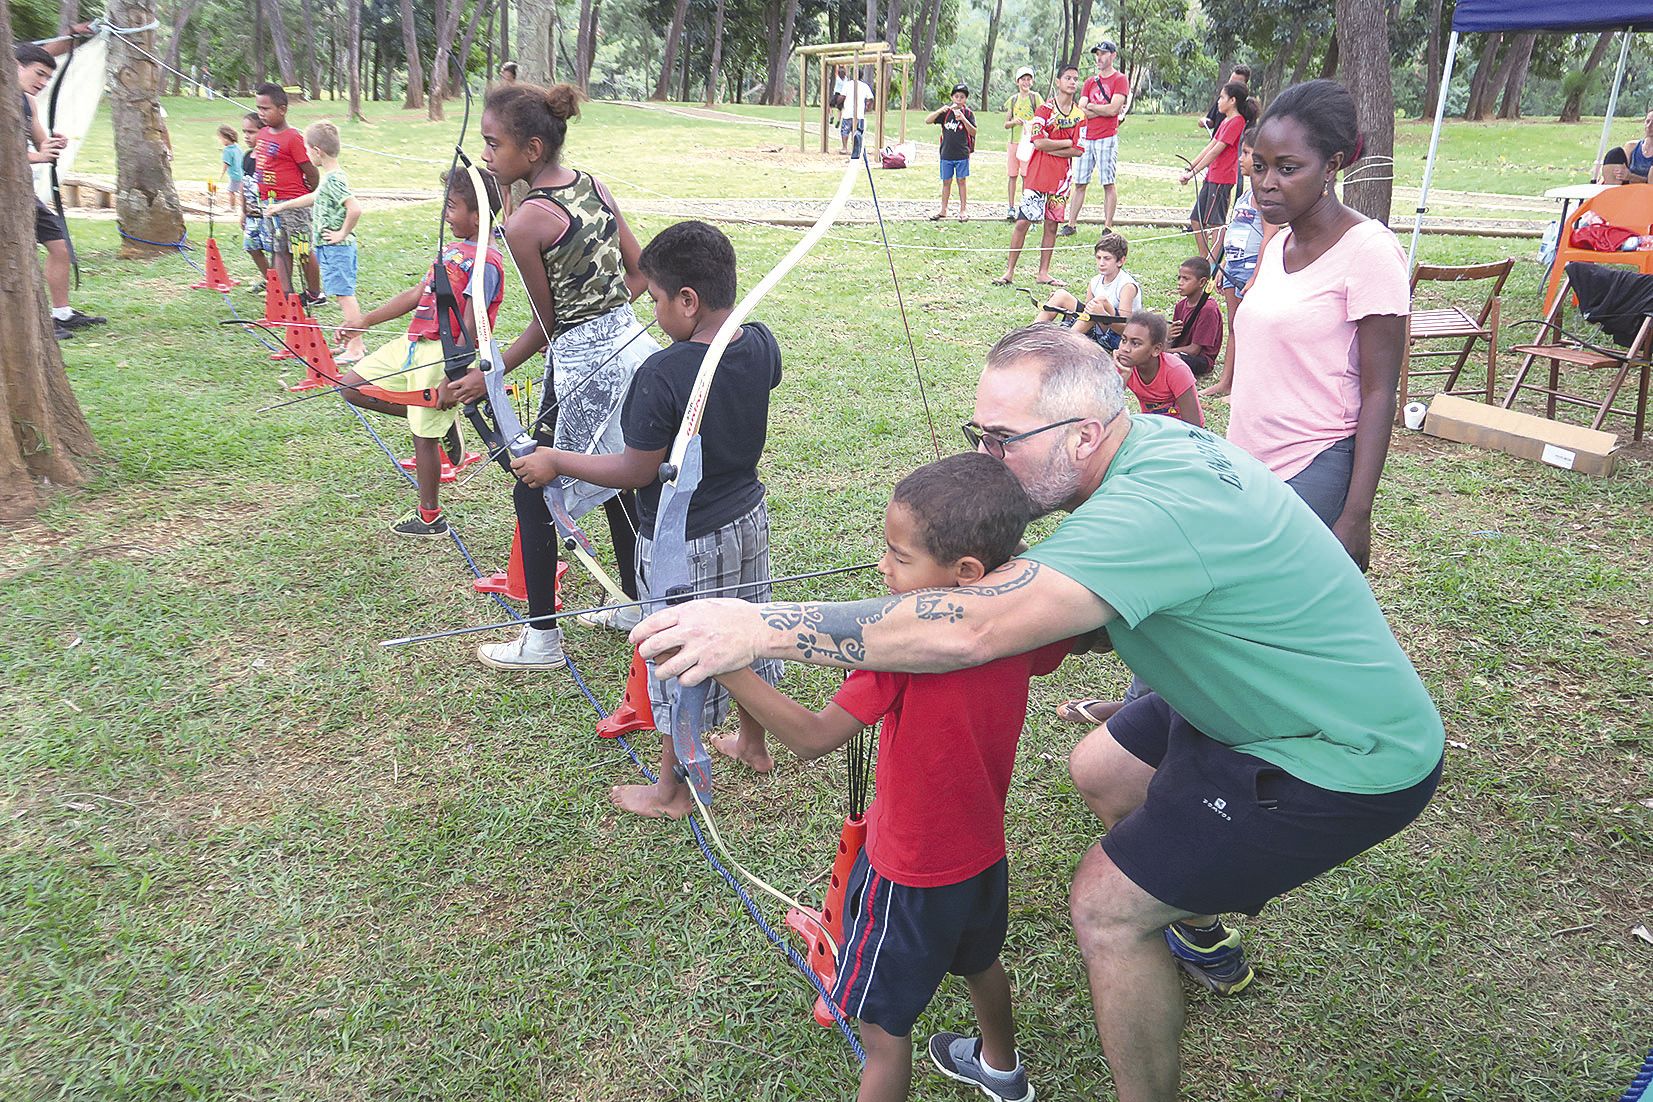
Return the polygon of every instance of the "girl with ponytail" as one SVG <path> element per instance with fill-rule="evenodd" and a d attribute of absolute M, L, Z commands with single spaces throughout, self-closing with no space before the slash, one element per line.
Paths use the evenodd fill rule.
<path fill-rule="evenodd" d="M 592 176 L 562 163 L 568 122 L 578 115 L 580 92 L 566 83 L 549 89 L 519 81 L 496 87 L 487 97 L 481 127 L 485 145 L 483 158 L 505 188 L 522 181 L 529 188 L 504 225 L 504 239 L 534 309 L 525 331 L 502 353 L 506 369 L 512 371 L 545 348 L 547 356 L 537 439 L 543 445 L 587 454 L 623 451 L 619 410 L 638 366 L 660 347 L 642 330 L 630 304 L 647 286 L 637 264 L 641 249 L 609 190 Z M 514 491 L 531 617 L 554 612 L 558 539 L 540 490 L 519 481 Z M 636 599 L 636 494 L 577 482 L 567 486 L 566 499 L 574 520 L 600 505 L 605 510 L 618 568 L 616 577 L 629 597 Z M 528 627 L 516 641 L 480 646 L 478 656 L 486 665 L 508 669 L 550 669 L 563 664 L 561 630 Z M 627 631 L 634 621 L 597 613 L 588 622 Z M 456 391 L 460 400 L 475 400 L 481 382 Z"/>
<path fill-rule="evenodd" d="M 1206 147 L 1179 177 L 1179 182 L 1186 186 L 1203 168 L 1208 170 L 1189 216 L 1189 229 L 1197 235 L 1198 250 L 1201 256 L 1214 263 L 1216 259 L 1211 239 L 1212 232 L 1221 229 L 1227 222 L 1230 202 L 1238 177 L 1238 159 L 1241 137 L 1246 129 L 1256 118 L 1256 101 L 1251 98 L 1248 87 L 1240 81 L 1231 81 L 1223 86 L 1218 96 L 1216 106 L 1222 117 Z"/>
<path fill-rule="evenodd" d="M 1257 210 L 1268 223 L 1282 228 L 1262 246 L 1255 277 L 1233 317 L 1234 370 L 1228 436 L 1288 482 L 1335 534 L 1363 570 L 1369 565 L 1372 509 L 1391 437 L 1410 300 L 1409 278 L 1404 254 L 1390 229 L 1343 205 L 1335 189 L 1337 174 L 1358 160 L 1363 145 L 1350 92 L 1336 81 L 1318 80 L 1289 87 L 1273 101 L 1260 122 L 1252 163 L 1252 193 Z"/>

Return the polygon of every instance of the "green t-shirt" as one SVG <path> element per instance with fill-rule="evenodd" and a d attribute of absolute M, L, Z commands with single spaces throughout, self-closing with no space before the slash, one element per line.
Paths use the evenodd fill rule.
<path fill-rule="evenodd" d="M 342 170 L 336 169 L 322 176 L 316 191 L 314 203 L 314 242 L 319 245 L 328 244 L 321 234 L 342 229 L 346 218 L 345 202 L 353 195 L 346 176 Z M 343 244 L 355 244 L 355 238 L 353 233 Z"/>
<path fill-rule="evenodd" d="M 1342 792 L 1375 794 L 1400 790 L 1422 781 L 1440 760 L 1445 740 L 1441 719 L 1422 682 L 1392 633 L 1365 580 L 1341 545 L 1294 492 L 1253 458 L 1219 437 L 1175 419 L 1138 415 L 1097 492 L 1024 557 L 1052 568 L 1096 593 L 1120 614 L 1107 628 L 1116 651 L 1131 669 L 1202 733 L 1321 787 Z"/>

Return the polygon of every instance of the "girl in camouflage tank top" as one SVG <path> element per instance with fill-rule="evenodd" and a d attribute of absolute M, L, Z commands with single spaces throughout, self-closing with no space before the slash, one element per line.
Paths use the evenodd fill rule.
<path fill-rule="evenodd" d="M 531 302 L 533 320 L 502 355 L 508 371 L 548 349 L 538 440 L 544 445 L 592 454 L 623 451 L 618 412 L 638 366 L 659 347 L 638 324 L 629 303 L 647 287 L 637 263 L 641 249 L 608 190 L 588 174 L 563 166 L 561 156 L 569 118 L 577 116 L 579 92 L 567 84 L 550 89 L 516 82 L 496 89 L 487 98 L 481 128 L 486 146 L 483 158 L 504 187 L 523 181 L 530 191 L 505 224 L 504 239 Z M 514 494 L 531 617 L 550 614 L 555 609 L 558 538 L 541 493 L 518 482 Z M 563 480 L 561 486 L 570 514 L 576 519 L 600 504 L 605 511 L 617 561 L 616 576 L 629 597 L 636 598 L 636 507 L 634 493 Z M 479 647 L 479 659 L 492 667 L 514 669 L 548 669 L 562 666 L 561 630 L 527 628 L 517 640 Z M 627 631 L 630 623 L 606 624 Z"/>

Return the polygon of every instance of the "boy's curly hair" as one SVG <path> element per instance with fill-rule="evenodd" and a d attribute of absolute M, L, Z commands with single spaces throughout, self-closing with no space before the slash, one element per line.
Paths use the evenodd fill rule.
<path fill-rule="evenodd" d="M 913 514 L 924 549 L 939 563 L 951 564 L 967 556 L 976 557 L 990 573 L 1016 555 L 1024 530 L 1034 514 L 1034 507 L 1017 478 L 1002 461 L 979 451 L 955 454 L 914 470 L 895 487 L 891 502 L 901 504 Z"/>

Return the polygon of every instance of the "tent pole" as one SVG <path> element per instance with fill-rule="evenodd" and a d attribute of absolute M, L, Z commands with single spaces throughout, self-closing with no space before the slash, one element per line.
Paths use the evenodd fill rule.
<path fill-rule="evenodd" d="M 1600 165 L 1607 149 L 1610 135 L 1610 129 L 1615 115 L 1618 97 L 1626 66 L 1633 28 L 1628 27 L 1624 30 L 1622 43 L 1613 85 L 1611 90 L 1595 160 L 1591 167 L 1591 177 L 1595 178 L 1596 166 Z"/>
<path fill-rule="evenodd" d="M 1421 184 L 1408 257 L 1408 269 L 1410 270 L 1415 259 L 1424 214 L 1427 209 L 1427 203 L 1452 75 L 1459 36 L 1459 32 L 1455 29 L 1450 33 L 1446 51 L 1444 68 L 1423 179 Z"/>

